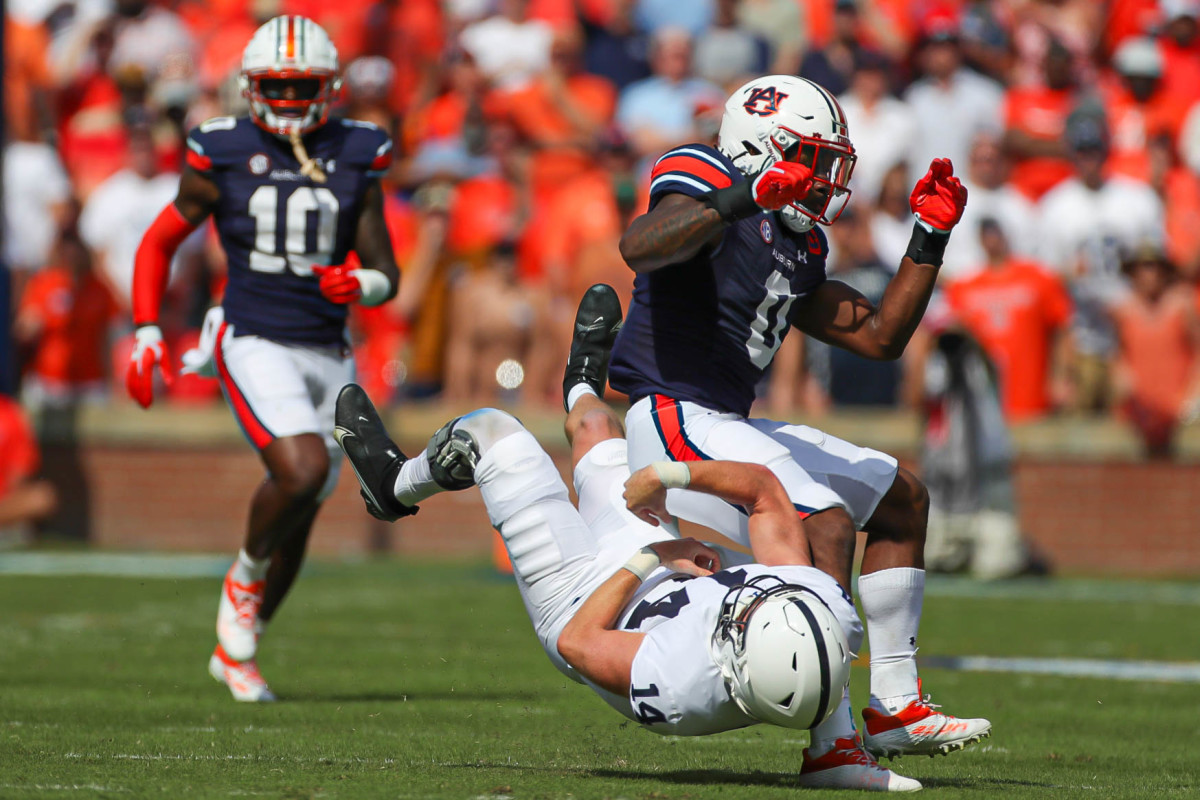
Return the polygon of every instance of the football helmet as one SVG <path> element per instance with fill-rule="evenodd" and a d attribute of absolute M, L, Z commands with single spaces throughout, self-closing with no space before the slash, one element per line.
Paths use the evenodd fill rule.
<path fill-rule="evenodd" d="M 770 75 L 748 82 L 735 91 L 726 102 L 718 137 L 718 147 L 744 175 L 754 176 L 778 161 L 800 162 L 813 169 L 814 186 L 807 197 L 784 207 L 780 212 L 787 227 L 797 232 L 807 232 L 816 222 L 829 226 L 839 216 L 850 196 L 849 181 L 857 158 L 848 135 L 845 115 L 835 97 L 824 88 L 809 80 L 788 75 Z"/>
<path fill-rule="evenodd" d="M 736 703 L 748 714 L 761 721 L 791 728 L 811 728 L 824 721 L 837 706 L 848 683 L 852 658 L 847 639 L 837 619 L 816 594 L 800 585 L 788 584 L 773 576 L 762 575 L 730 590 L 723 601 L 711 643 L 712 654 Z"/>
<path fill-rule="evenodd" d="M 330 105 L 342 86 L 337 50 L 325 30 L 310 19 L 295 15 L 284 15 L 273 18 L 257 29 L 244 51 L 238 84 L 249 103 L 252 119 L 264 130 L 282 136 L 307 133 L 325 123 Z"/>

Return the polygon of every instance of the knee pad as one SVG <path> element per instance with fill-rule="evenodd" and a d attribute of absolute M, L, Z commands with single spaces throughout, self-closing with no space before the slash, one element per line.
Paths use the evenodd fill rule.
<path fill-rule="evenodd" d="M 475 480 L 480 488 L 492 524 L 497 527 L 520 510 L 539 501 L 551 498 L 569 500 L 569 494 L 554 463 L 528 431 L 522 429 L 494 443 L 483 453 L 475 470 Z"/>

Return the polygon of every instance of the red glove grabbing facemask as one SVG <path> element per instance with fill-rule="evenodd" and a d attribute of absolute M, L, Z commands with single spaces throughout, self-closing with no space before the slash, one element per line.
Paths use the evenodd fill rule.
<path fill-rule="evenodd" d="M 358 278 L 355 274 L 356 270 L 343 265 L 331 266 L 313 265 L 312 272 L 319 277 L 319 288 L 323 296 L 329 301 L 339 304 L 348 304 L 359 300 L 362 296 L 362 287 Z"/>
<path fill-rule="evenodd" d="M 770 210 L 778 210 L 791 203 L 799 202 L 807 196 L 813 185 L 811 169 L 805 165 L 792 162 L 777 162 L 758 175 L 753 181 L 751 188 L 753 198 L 759 207 Z"/>
<path fill-rule="evenodd" d="M 925 227 L 933 232 L 947 234 L 961 218 L 967 201 L 967 190 L 952 173 L 952 162 L 948 159 L 933 159 L 928 172 L 916 184 L 910 197 L 910 207 L 919 222 Z"/>

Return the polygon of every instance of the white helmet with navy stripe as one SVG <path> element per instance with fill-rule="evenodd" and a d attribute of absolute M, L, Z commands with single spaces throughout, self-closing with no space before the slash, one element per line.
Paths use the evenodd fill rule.
<path fill-rule="evenodd" d="M 831 224 L 843 210 L 850 194 L 848 185 L 856 158 L 848 133 L 845 115 L 835 97 L 820 85 L 806 79 L 788 75 L 770 75 L 748 82 L 735 91 L 726 102 L 718 139 L 718 147 L 745 175 L 755 175 L 778 161 L 797 161 L 814 169 L 814 190 L 803 200 L 785 207 L 781 212 L 789 228 L 802 232 L 811 228 L 816 222 Z"/>
<path fill-rule="evenodd" d="M 252 117 L 259 126 L 270 132 L 283 136 L 311 131 L 327 120 L 330 105 L 341 87 L 337 49 L 324 29 L 310 19 L 296 15 L 283 15 L 271 19 L 256 30 L 244 51 L 239 84 L 249 103 Z"/>
<path fill-rule="evenodd" d="M 734 700 L 747 714 L 761 721 L 791 728 L 811 728 L 825 720 L 836 708 L 849 681 L 852 657 L 846 635 L 834 614 L 812 591 L 763 574 L 729 591 L 724 599 L 712 640 L 711 651 Z"/>

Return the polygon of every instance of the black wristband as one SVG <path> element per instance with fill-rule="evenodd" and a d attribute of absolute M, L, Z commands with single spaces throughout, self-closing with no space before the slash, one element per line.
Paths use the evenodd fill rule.
<path fill-rule="evenodd" d="M 932 232 L 923 227 L 920 223 L 915 223 L 914 228 L 905 255 L 918 264 L 927 264 L 940 267 L 943 262 L 944 252 L 950 237 L 949 233 Z"/>
<path fill-rule="evenodd" d="M 699 196 L 704 203 L 718 212 L 721 217 L 725 222 L 730 223 L 756 215 L 763 210 L 755 201 L 752 193 L 751 182 L 747 180 L 728 187 L 715 190 Z"/>

